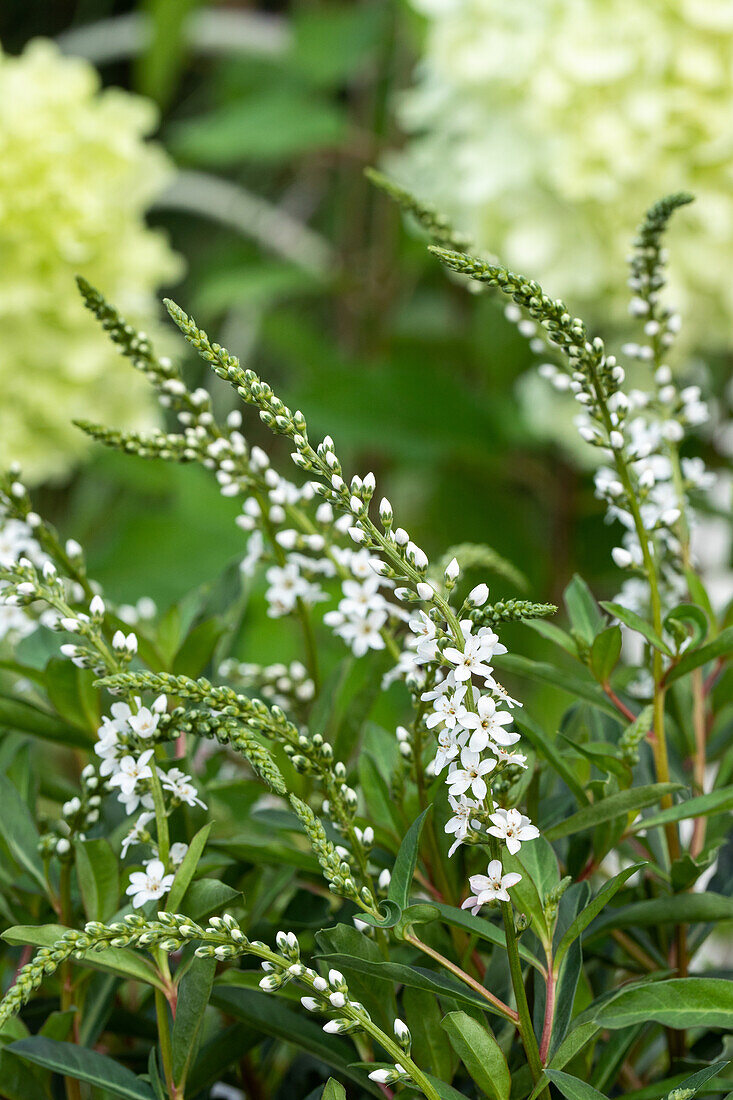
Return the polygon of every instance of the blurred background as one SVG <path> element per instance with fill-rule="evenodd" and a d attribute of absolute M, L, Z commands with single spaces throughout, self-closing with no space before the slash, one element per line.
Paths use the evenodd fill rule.
<path fill-rule="evenodd" d="M 571 408 L 536 376 L 534 353 L 492 294 L 474 294 L 447 278 L 416 231 L 363 176 L 365 166 L 378 165 L 445 209 L 481 249 L 523 269 L 620 345 L 628 336 L 624 257 L 644 207 L 665 192 L 690 186 L 699 198 L 670 233 L 674 294 L 689 322 L 675 361 L 716 395 L 707 460 L 733 448 L 728 427 L 733 245 L 733 6 L 724 0 L 682 0 L 633 6 L 619 0 L 372 0 L 204 3 L 199 0 L 52 0 L 4 0 L 0 13 L 0 361 L 0 459 L 18 460 L 37 488 L 39 506 L 88 548 L 92 572 L 117 601 L 151 597 L 162 609 L 242 556 L 243 540 L 233 521 L 238 509 L 200 469 L 149 463 L 88 447 L 69 421 L 78 415 L 119 427 L 155 423 L 160 414 L 77 300 L 74 272 L 82 273 L 171 354 L 185 358 L 190 381 L 209 387 L 222 414 L 230 409 L 233 395 L 192 358 L 164 321 L 158 299 L 168 293 L 308 418 L 313 438 L 329 431 L 348 469 L 373 470 L 404 524 L 432 556 L 458 541 L 485 542 L 517 565 L 533 598 L 556 601 L 575 570 L 606 596 L 619 584 L 608 553 L 616 540 L 593 495 L 588 452 L 575 438 Z M 262 620 L 259 645 L 265 660 L 275 625 Z M 263 442 L 258 420 L 244 420 L 249 442 Z M 499 578 L 493 595 L 518 594 L 516 582 Z"/>

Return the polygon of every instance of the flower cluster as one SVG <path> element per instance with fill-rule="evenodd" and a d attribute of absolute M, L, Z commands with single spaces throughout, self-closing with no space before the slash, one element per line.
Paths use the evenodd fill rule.
<path fill-rule="evenodd" d="M 454 557 L 445 568 L 442 582 L 428 577 L 429 558 L 402 527 L 395 527 L 392 504 L 384 497 L 377 508 L 377 524 L 369 516 L 376 485 L 372 473 L 346 481 L 330 435 L 314 448 L 309 444 L 305 419 L 300 411 L 292 412 L 252 370 L 244 371 L 235 358 L 218 345 L 212 345 L 205 333 L 172 302 L 168 309 L 188 340 L 221 376 L 229 381 L 245 401 L 257 407 L 262 421 L 275 432 L 290 438 L 294 464 L 310 476 L 312 491 L 348 522 L 348 536 L 366 555 L 364 562 L 378 578 L 392 583 L 394 599 L 405 606 L 405 613 L 418 602 L 424 606 L 410 619 L 403 652 L 396 654 L 400 670 L 418 672 L 414 680 L 429 689 L 421 694 L 423 702 L 434 703 L 429 720 L 439 735 L 437 765 L 449 765 L 447 780 L 454 815 L 444 827 L 455 835 L 452 851 L 469 838 L 496 847 L 496 840 L 504 840 L 515 851 L 521 842 L 539 836 L 537 829 L 518 810 L 495 807 L 487 777 L 525 763 L 524 756 L 513 749 L 520 736 L 506 729 L 512 717 L 503 707 L 517 705 L 494 676 L 493 657 L 507 651 L 491 627 L 475 623 L 469 615 L 488 601 L 488 587 L 483 583 L 472 590 L 456 612 L 450 602 L 461 568 Z M 380 592 L 374 584 L 359 594 L 367 602 Z"/>
<path fill-rule="evenodd" d="M 94 409 L 131 426 L 152 419 L 143 388 L 131 384 L 98 339 L 74 296 L 73 276 L 80 269 L 103 285 L 141 322 L 154 317 L 153 293 L 159 284 L 176 279 L 182 267 L 160 233 L 145 226 L 144 211 L 170 180 L 173 171 L 162 149 L 143 140 L 157 124 L 154 104 L 116 88 L 101 90 L 98 74 L 86 61 L 62 56 L 50 41 L 36 40 L 17 58 L 0 53 L 0 128 L 3 134 L 3 155 L 0 164 L 0 279 L 0 321 L 3 330 L 2 385 L 4 398 L 0 412 L 0 460 L 22 462 L 27 478 L 57 477 L 83 452 L 83 441 L 72 425 L 72 418 Z"/>
<path fill-rule="evenodd" d="M 731 139 L 726 119 L 733 90 L 733 27 L 727 5 L 711 0 L 680 0 L 630 7 L 622 0 L 581 0 L 568 5 L 551 0 L 412 0 L 413 7 L 428 17 L 424 53 L 416 69 L 414 87 L 397 102 L 398 118 L 410 137 L 404 150 L 389 160 L 390 170 L 409 187 L 433 200 L 479 243 L 568 297 L 589 315 L 602 305 L 606 322 L 609 308 L 621 322 L 625 305 L 616 276 L 626 255 L 628 230 L 642 204 L 667 191 L 689 186 L 701 199 L 697 216 L 677 228 L 674 245 L 679 260 L 676 292 L 689 320 L 687 335 L 695 349 L 721 344 L 729 335 L 733 298 L 725 270 L 710 255 L 726 256 L 733 241 L 733 219 L 727 197 Z"/>
<path fill-rule="evenodd" d="M 592 378 L 575 369 L 572 354 L 566 362 L 544 361 L 538 371 L 558 392 L 571 394 L 581 407 L 573 422 L 582 440 L 606 454 L 594 474 L 596 496 L 607 504 L 608 521 L 619 521 L 623 528 L 621 545 L 613 549 L 614 564 L 630 573 L 616 601 L 641 615 L 649 611 L 649 593 L 640 527 L 647 535 L 656 560 L 664 608 L 669 609 L 686 597 L 687 589 L 686 571 L 691 563 L 698 516 L 691 498 L 718 491 L 718 480 L 699 457 L 681 457 L 680 446 L 686 436 L 708 422 L 711 413 L 698 385 L 679 385 L 667 360 L 680 327 L 680 315 L 664 303 L 667 254 L 660 241 L 674 210 L 692 201 L 687 193 L 677 193 L 651 206 L 635 237 L 629 260 L 630 313 L 642 327 L 641 340 L 625 343 L 621 350 L 638 385 L 626 391 L 619 388 L 628 373 L 609 355 L 599 364 L 599 371 L 612 364 L 611 383 L 599 396 Z M 525 311 L 512 302 L 505 311 L 540 356 L 557 350 L 540 323 L 527 317 Z M 619 470 L 622 462 L 634 481 L 632 494 Z M 639 508 L 636 516 L 631 506 L 632 496 Z"/>

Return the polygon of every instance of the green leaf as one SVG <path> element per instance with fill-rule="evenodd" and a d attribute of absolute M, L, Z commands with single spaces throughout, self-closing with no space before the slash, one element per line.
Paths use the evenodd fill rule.
<path fill-rule="evenodd" d="M 729 1060 L 714 1063 L 698 1071 L 682 1081 L 675 1086 L 675 1090 L 691 1091 L 693 1095 L 697 1093 L 704 1084 L 719 1074 L 730 1064 Z"/>
<path fill-rule="evenodd" d="M 93 742 L 93 736 L 87 732 L 69 725 L 55 716 L 25 701 L 2 695 L 0 699 L 0 727 L 25 732 L 42 739 L 73 747 L 88 749 Z"/>
<path fill-rule="evenodd" d="M 412 1036 L 412 1057 L 421 1068 L 443 1080 L 450 1080 L 453 1075 L 454 1057 L 450 1043 L 442 1025 L 442 1013 L 437 997 L 427 992 L 409 987 L 402 991 L 402 1006 L 405 1019 Z"/>
<path fill-rule="evenodd" d="M 657 802 L 666 795 L 680 789 L 682 784 L 670 783 L 658 783 L 615 793 L 593 804 L 582 809 L 565 820 L 543 831 L 543 835 L 551 841 L 593 828 L 597 825 L 634 812 Z"/>
<path fill-rule="evenodd" d="M 641 819 L 630 826 L 631 832 L 645 830 L 670 823 L 733 810 L 733 784 L 704 794 L 687 799 L 673 806 Z"/>
<path fill-rule="evenodd" d="M 118 861 L 108 842 L 102 838 L 77 841 L 75 848 L 76 854 L 76 869 L 85 912 L 89 920 L 107 921 L 118 909 L 119 888 Z"/>
<path fill-rule="evenodd" d="M 573 629 L 590 648 L 594 639 L 605 624 L 595 599 L 586 583 L 577 573 L 563 592 L 563 598 Z"/>
<path fill-rule="evenodd" d="M 247 161 L 281 161 L 310 150 L 338 145 L 344 137 L 346 120 L 343 110 L 336 104 L 321 96 L 307 93 L 303 88 L 262 88 L 262 90 L 170 127 L 170 141 L 174 153 L 185 162 L 204 167 L 223 167 Z"/>
<path fill-rule="evenodd" d="M 41 859 L 38 850 L 39 834 L 27 805 L 7 776 L 0 775 L 0 801 L 2 808 L 0 815 L 0 833 L 5 841 L 12 856 L 21 868 L 29 873 L 45 894 L 47 888 Z"/>
<path fill-rule="evenodd" d="M 709 628 L 709 621 L 703 609 L 693 604 L 682 604 L 669 611 L 664 620 L 664 627 L 671 633 L 671 624 L 681 623 L 691 627 L 687 648 L 696 649 L 706 638 Z"/>
<path fill-rule="evenodd" d="M 589 934 L 593 939 L 612 928 L 639 927 L 654 927 L 660 924 L 668 924 L 723 921 L 733 919 L 733 898 L 710 892 L 700 894 L 686 893 L 640 901 L 612 910 L 598 918 L 595 925 Z"/>
<path fill-rule="evenodd" d="M 9 1047 L 0 1048 L 0 1081 L 2 1081 L 2 1092 L 3 1100 L 50 1100 L 50 1078 L 46 1070 L 27 1063 L 9 1052 Z"/>
<path fill-rule="evenodd" d="M 225 907 L 230 908 L 236 903 L 240 901 L 242 893 L 215 879 L 203 878 L 192 882 L 185 894 L 182 903 L 182 910 L 195 921 L 200 922 Z"/>
<path fill-rule="evenodd" d="M 547 1068 L 545 1074 L 557 1087 L 568 1100 L 606 1100 L 605 1096 L 588 1083 L 573 1076 L 558 1070 Z"/>
<path fill-rule="evenodd" d="M 359 757 L 358 770 L 360 785 L 365 801 L 370 820 L 380 825 L 394 836 L 399 837 L 401 832 L 392 797 L 387 782 L 379 770 L 376 762 L 368 752 L 362 752 Z"/>
<path fill-rule="evenodd" d="M 617 626 L 611 626 L 604 630 L 595 637 L 590 650 L 590 667 L 593 674 L 601 685 L 607 685 L 620 656 L 622 640 L 621 629 Z"/>
<path fill-rule="evenodd" d="M 78 727 L 86 732 L 88 737 L 95 737 L 100 721 L 99 690 L 94 686 L 95 674 L 88 670 L 77 668 L 66 659 L 52 658 L 47 664 L 44 671 L 45 688 L 52 705 L 63 720 L 73 727 Z"/>
<path fill-rule="evenodd" d="M 210 618 L 200 623 L 190 631 L 175 656 L 171 670 L 174 675 L 185 675 L 192 678 L 200 677 L 211 660 L 217 644 L 222 636 L 225 628 L 223 621 L 218 618 Z"/>
<path fill-rule="evenodd" d="M 574 658 L 578 658 L 578 648 L 577 644 L 570 634 L 563 630 L 554 623 L 539 619 L 534 619 L 525 621 L 525 625 L 547 640 L 557 645 L 566 651 Z"/>
<path fill-rule="evenodd" d="M 611 602 L 602 602 L 601 606 L 611 615 L 633 630 L 641 634 L 655 648 L 668 656 L 672 656 L 672 651 L 650 624 L 645 621 L 639 615 L 617 603 Z"/>
<path fill-rule="evenodd" d="M 343 1086 L 333 1078 L 329 1078 L 324 1087 L 321 1100 L 346 1100 L 346 1092 Z"/>
<path fill-rule="evenodd" d="M 173 1079 L 181 1088 L 186 1081 L 189 1071 L 197 1052 L 205 1011 L 209 1001 L 216 969 L 216 959 L 208 959 L 194 958 L 182 978 L 178 988 L 177 1007 L 173 1029 L 172 1041 L 173 1051 Z"/>
<path fill-rule="evenodd" d="M 544 758 L 573 793 L 581 805 L 589 805 L 589 799 L 583 787 L 559 752 L 555 743 L 528 714 L 515 718 L 515 724 L 520 731 L 527 739 L 535 750 Z"/>
<path fill-rule="evenodd" d="M 733 625 L 722 631 L 716 639 L 697 649 L 686 652 L 680 660 L 668 670 L 665 676 L 665 682 L 669 684 L 686 675 L 693 670 L 711 661 L 724 656 L 733 651 Z"/>
<path fill-rule="evenodd" d="M 733 982 L 722 979 L 692 977 L 688 978 L 674 978 L 622 990 L 611 1000 L 603 1004 L 595 1014 L 596 1021 L 603 1027 L 614 1029 L 626 1027 L 634 1024 L 655 1022 L 673 1028 L 717 1027 L 733 1029 Z"/>
<path fill-rule="evenodd" d="M 169 912 L 177 912 L 195 873 L 213 823 L 209 822 L 197 832 L 190 843 L 186 854 L 177 871 L 169 893 L 165 909 Z"/>
<path fill-rule="evenodd" d="M 646 864 L 639 863 L 625 869 L 604 884 L 597 894 L 583 909 L 574 920 L 561 939 L 554 954 L 554 961 L 555 973 L 559 972 L 560 965 L 571 944 L 577 939 L 621 888 L 631 875 Z"/>
<path fill-rule="evenodd" d="M 99 951 L 89 951 L 81 958 L 73 960 L 78 963 L 99 970 L 108 972 L 129 980 L 136 980 L 163 989 L 163 985 L 155 968 L 142 956 L 129 949 L 109 947 Z M 36 947 L 52 947 L 59 941 L 68 929 L 60 925 L 50 924 L 41 926 L 15 926 L 2 933 L 2 938 L 11 945 L 28 945 Z"/>
<path fill-rule="evenodd" d="M 493 1034 L 484 1026 L 461 1010 L 447 1013 L 442 1023 L 453 1048 L 460 1058 L 466 1070 L 480 1089 L 493 1100 L 509 1100 L 511 1079 L 506 1059 Z"/>
<path fill-rule="evenodd" d="M 601 1029 L 595 1021 L 586 1021 L 575 1026 L 566 1036 L 553 1055 L 549 1064 L 550 1068 L 559 1070 L 576 1056 L 598 1033 Z"/>
<path fill-rule="evenodd" d="M 492 663 L 498 668 L 548 684 L 555 688 L 568 692 L 572 696 L 584 699 L 615 718 L 618 718 L 617 711 L 598 684 L 589 677 L 584 678 L 571 674 L 560 668 L 550 664 L 536 661 L 514 654 L 503 654 L 492 657 Z"/>
<path fill-rule="evenodd" d="M 417 862 L 420 839 L 425 820 L 433 806 L 429 805 L 410 826 L 399 849 L 392 871 L 388 894 L 388 899 L 398 905 L 402 911 L 408 906 L 412 882 Z"/>
<path fill-rule="evenodd" d="M 254 1027 L 260 1032 L 296 1046 L 324 1062 L 342 1076 L 358 1083 L 363 1090 L 381 1098 L 382 1094 L 375 1084 L 369 1081 L 364 1073 L 351 1067 L 354 1051 L 353 1045 L 342 1038 L 326 1034 L 320 1025 L 298 1009 L 293 1009 L 270 995 L 245 988 L 216 985 L 212 993 L 211 1003 L 229 1015 Z"/>
<path fill-rule="evenodd" d="M 378 903 L 379 917 L 369 913 L 359 913 L 359 919 L 372 926 L 386 929 L 393 928 L 400 922 L 402 915 L 402 911 L 398 905 L 389 899 L 383 899 Z"/>
<path fill-rule="evenodd" d="M 154 1095 L 149 1086 L 128 1069 L 113 1059 L 90 1049 L 40 1036 L 34 1036 L 11 1043 L 8 1050 L 26 1060 L 64 1075 L 89 1083 L 125 1100 L 154 1100 Z"/>

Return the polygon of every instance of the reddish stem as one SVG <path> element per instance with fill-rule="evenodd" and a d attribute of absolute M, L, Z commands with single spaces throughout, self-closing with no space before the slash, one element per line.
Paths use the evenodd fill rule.
<path fill-rule="evenodd" d="M 556 984 L 552 958 L 548 956 L 548 969 L 546 985 L 546 996 L 543 1029 L 539 1049 L 539 1057 L 544 1067 L 546 1063 L 549 1052 L 554 1017 Z"/>

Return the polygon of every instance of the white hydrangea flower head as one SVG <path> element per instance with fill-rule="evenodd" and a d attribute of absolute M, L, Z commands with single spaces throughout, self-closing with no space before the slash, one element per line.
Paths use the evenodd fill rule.
<path fill-rule="evenodd" d="M 733 8 L 720 0 L 661 0 L 631 5 L 622 0 L 411 0 L 412 6 L 427 18 L 424 54 L 416 69 L 414 87 L 398 101 L 398 118 L 412 139 L 388 164 L 388 171 L 414 192 L 434 202 L 482 247 L 500 255 L 502 262 L 539 280 L 550 294 L 561 294 L 585 315 L 611 307 L 620 321 L 628 308 L 619 276 L 640 211 L 661 194 L 689 188 L 698 200 L 674 228 L 670 244 L 675 256 L 672 299 L 688 319 L 683 337 L 696 347 L 725 342 L 733 316 L 733 288 L 724 264 L 733 247 L 733 208 L 729 200 L 733 134 L 728 123 L 733 92 Z"/>
<path fill-rule="evenodd" d="M 154 419 L 144 379 L 133 378 L 114 348 L 99 340 L 98 325 L 81 303 L 74 277 L 79 272 L 104 291 L 133 322 L 148 324 L 156 309 L 154 295 L 159 285 L 178 279 L 182 267 L 161 233 L 146 226 L 143 214 L 172 177 L 172 167 L 161 147 L 143 140 L 158 124 L 154 104 L 117 88 L 100 89 L 99 75 L 87 61 L 62 56 L 51 42 L 36 39 L 17 58 L 0 53 L 0 128 L 3 138 L 0 166 L 0 322 L 3 332 L 0 378 L 4 397 L 0 411 L 0 463 L 21 462 L 27 480 L 59 475 L 84 453 L 84 436 L 71 424 L 72 418 L 88 416 L 124 427 L 142 427 Z"/>

